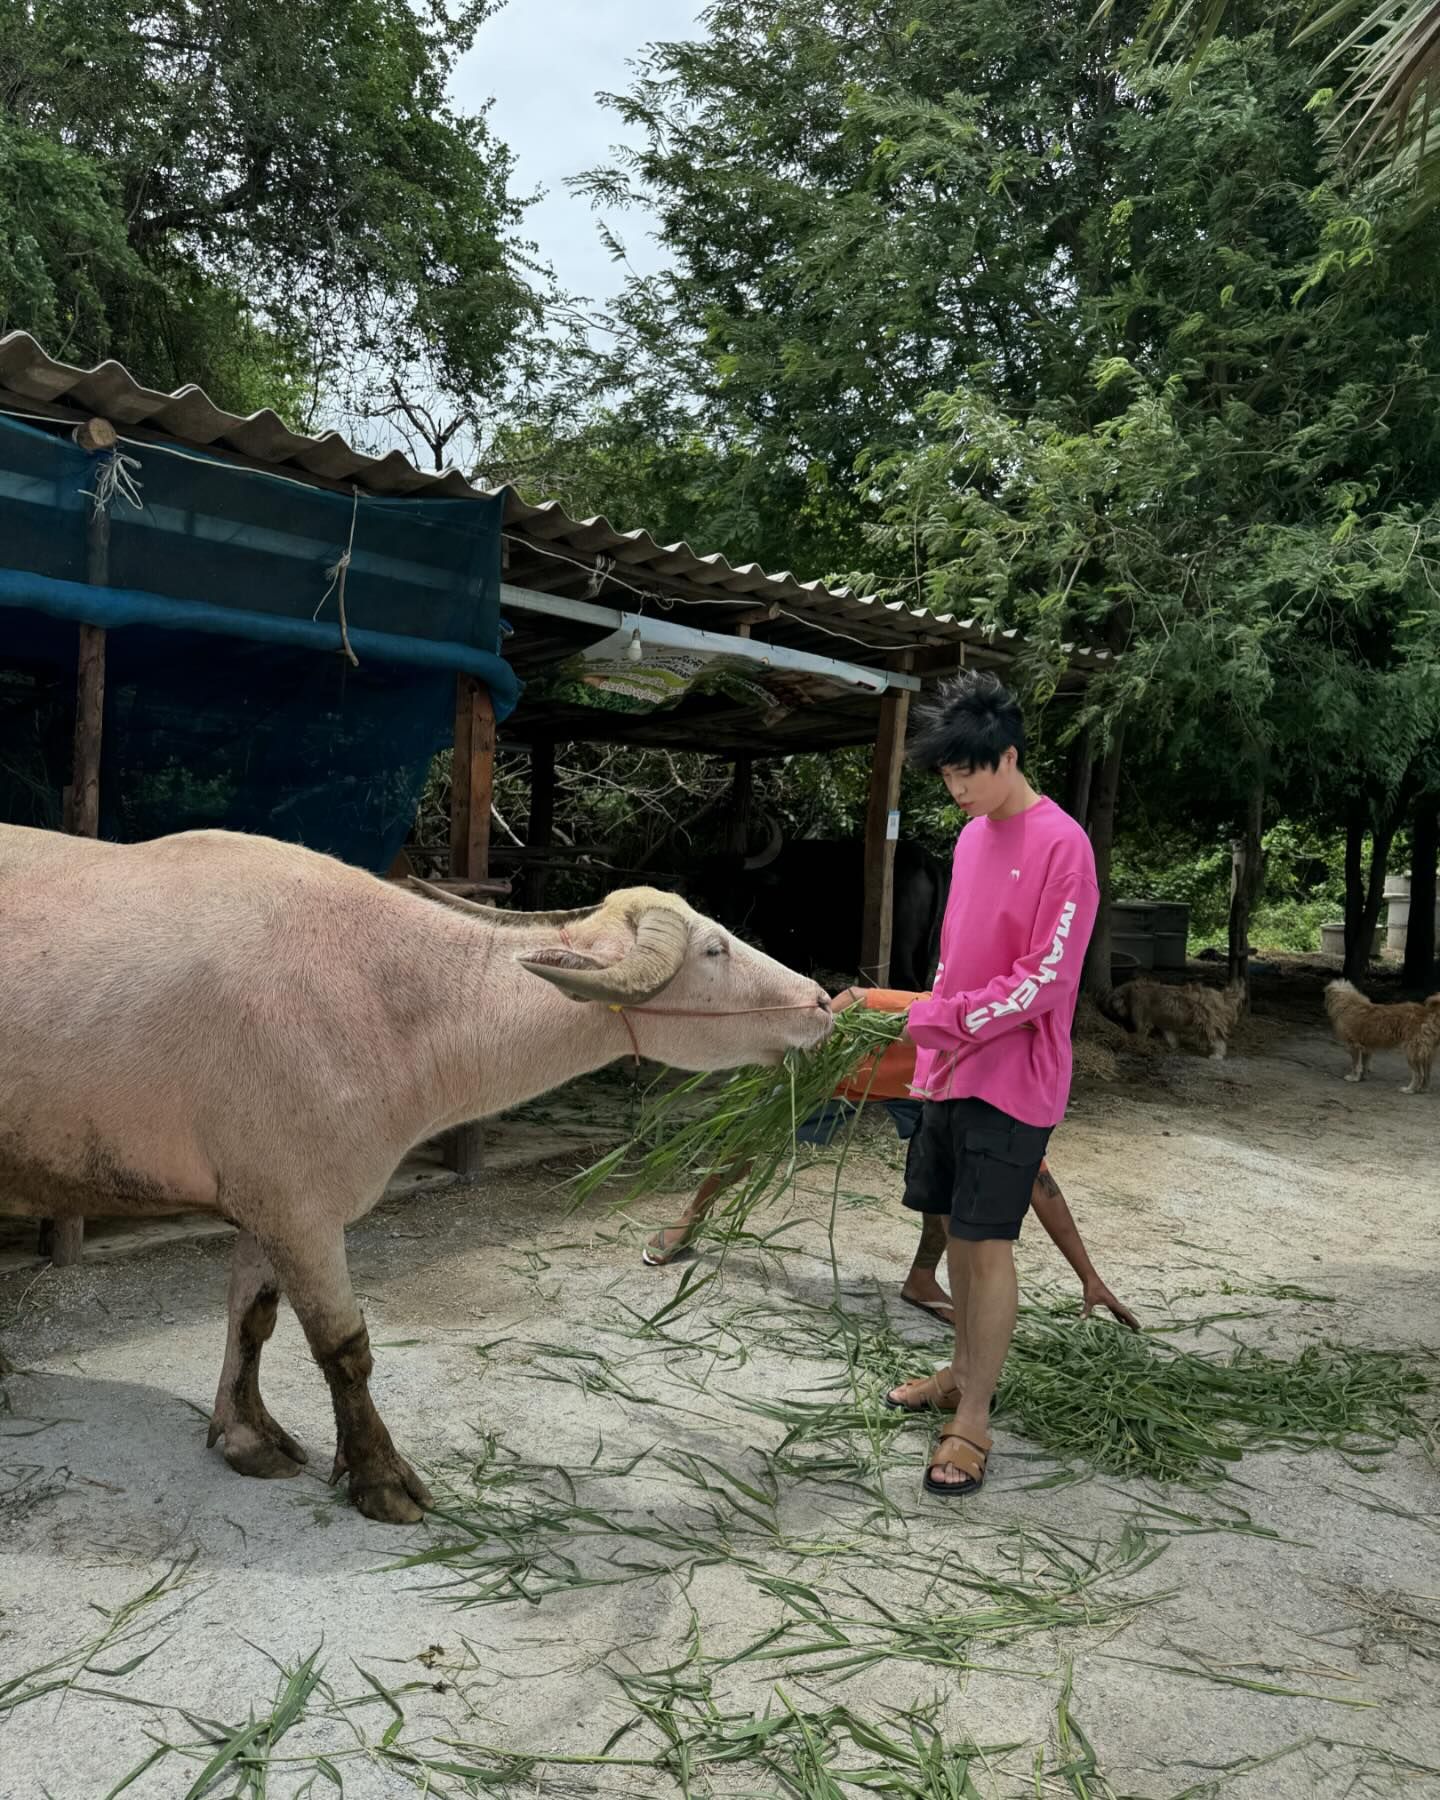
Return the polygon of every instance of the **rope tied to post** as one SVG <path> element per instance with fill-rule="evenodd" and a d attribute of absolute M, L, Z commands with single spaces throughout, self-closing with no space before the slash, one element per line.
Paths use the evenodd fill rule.
<path fill-rule="evenodd" d="M 353 667 L 359 668 L 359 660 L 349 640 L 346 610 L 346 574 L 351 565 L 358 512 L 358 488 L 352 485 L 352 512 L 347 544 L 337 561 L 325 569 L 329 584 L 315 610 L 311 620 L 318 620 L 321 612 L 332 593 L 336 594 L 342 651 Z"/>
<path fill-rule="evenodd" d="M 117 449 L 97 460 L 94 488 L 83 488 L 79 491 L 92 499 L 92 516 L 96 517 L 109 512 L 117 496 L 136 510 L 143 510 L 144 501 L 141 492 L 141 461 Z"/>

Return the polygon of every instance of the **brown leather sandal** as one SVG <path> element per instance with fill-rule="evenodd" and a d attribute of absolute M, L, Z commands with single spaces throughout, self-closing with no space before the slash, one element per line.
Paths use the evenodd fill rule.
<path fill-rule="evenodd" d="M 946 1498 L 968 1497 L 978 1492 L 983 1486 L 988 1466 L 988 1458 L 993 1445 L 982 1446 L 952 1428 L 943 1431 L 928 1464 L 923 1480 L 925 1491 Z M 934 1470 L 941 1467 L 952 1467 L 960 1470 L 965 1479 L 957 1483 L 939 1482 L 933 1479 Z"/>
<path fill-rule="evenodd" d="M 883 1403 L 889 1408 L 911 1414 L 920 1414 L 931 1410 L 953 1412 L 959 1403 L 961 1391 L 954 1378 L 952 1369 L 947 1365 L 925 1378 L 912 1378 L 886 1393 Z M 911 1401 L 899 1400 L 896 1395 L 906 1387 L 918 1390 Z"/>

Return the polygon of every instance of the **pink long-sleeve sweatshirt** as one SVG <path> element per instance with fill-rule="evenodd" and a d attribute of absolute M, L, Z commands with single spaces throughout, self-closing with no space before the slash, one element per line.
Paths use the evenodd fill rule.
<path fill-rule="evenodd" d="M 978 818 L 963 828 L 956 845 L 951 884 L 941 935 L 941 955 L 932 996 L 910 1007 L 908 1030 L 917 1048 L 914 1094 L 926 1099 L 980 1098 L 1027 1125 L 1052 1126 L 1062 1119 L 1068 1100 L 1072 1073 L 1071 1032 L 1080 975 L 1098 904 L 1093 854 L 1085 831 L 1056 804 L 1044 798 L 1026 811 L 1000 821 Z"/>

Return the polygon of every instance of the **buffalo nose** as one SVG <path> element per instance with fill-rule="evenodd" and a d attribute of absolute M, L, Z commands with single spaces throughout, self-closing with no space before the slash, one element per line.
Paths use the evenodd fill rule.
<path fill-rule="evenodd" d="M 831 1000 L 829 995 L 822 989 L 817 987 L 816 992 L 816 1003 L 823 1011 L 828 1012 L 831 1010 Z"/>

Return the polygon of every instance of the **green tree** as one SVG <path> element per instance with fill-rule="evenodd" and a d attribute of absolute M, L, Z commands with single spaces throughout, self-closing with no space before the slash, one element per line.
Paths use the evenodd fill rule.
<path fill-rule="evenodd" d="M 510 156 L 481 118 L 459 115 L 446 100 L 446 81 L 494 0 L 285 0 L 3 0 L 0 28 L 0 329 L 24 326 L 81 362 L 113 355 L 159 386 L 199 380 L 232 406 L 282 397 L 303 413 L 323 380 L 360 400 L 421 363 L 446 392 L 471 393 L 496 382 L 537 303 L 515 235 L 520 206 L 509 190 Z"/>
<path fill-rule="evenodd" d="M 776 478 L 817 465 L 848 504 L 835 521 L 865 529 L 871 576 L 895 592 L 1025 629 L 1031 690 L 1043 702 L 1077 639 L 1125 647 L 1124 661 L 1090 693 L 1097 722 L 1127 721 L 1131 754 L 1155 770 L 1201 770 L 1218 827 L 1258 826 L 1256 794 L 1299 805 L 1324 783 L 1337 821 L 1353 795 L 1376 830 L 1433 730 L 1437 368 L 1429 343 L 1438 298 L 1433 260 L 1412 255 L 1404 209 L 1351 193 L 1326 135 L 1326 102 L 1315 103 L 1311 56 L 1259 6 L 1231 9 L 1242 39 L 1217 42 L 1189 81 L 1147 67 L 1135 48 L 1144 13 L 1117 6 L 1098 35 L 1091 7 L 943 0 L 884 2 L 723 0 L 705 44 L 659 46 L 620 109 L 645 139 L 630 163 L 591 178 L 597 199 L 651 205 L 676 267 L 625 292 L 615 322 L 642 387 L 672 382 L 712 440 L 724 432 Z"/>
<path fill-rule="evenodd" d="M 1335 83 L 1340 103 L 1333 116 L 1331 134 L 1358 168 L 1374 172 L 1385 188 L 1414 187 L 1426 207 L 1440 195 L 1440 146 L 1434 129 L 1440 96 L 1440 7 L 1431 0 L 1397 0 L 1393 5 L 1374 8 L 1365 0 L 1335 0 L 1334 4 L 1316 7 L 1274 6 L 1269 11 L 1278 29 L 1294 31 L 1296 45 L 1324 45 L 1316 54 L 1313 81 Z M 1159 58 L 1185 57 L 1193 67 L 1232 18 L 1230 0 L 1156 0 L 1145 21 L 1142 42 Z"/>

